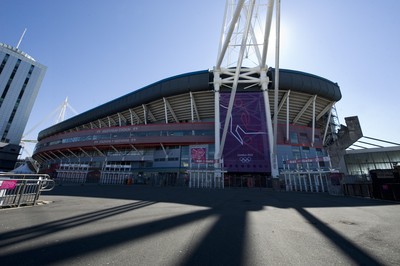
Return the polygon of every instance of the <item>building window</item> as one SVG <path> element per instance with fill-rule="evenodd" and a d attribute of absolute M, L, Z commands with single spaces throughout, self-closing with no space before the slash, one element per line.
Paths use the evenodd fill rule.
<path fill-rule="evenodd" d="M 22 98 L 25 91 L 27 85 L 29 81 L 29 77 L 30 77 L 33 71 L 34 67 L 32 64 L 28 74 L 28 75 L 25 80 L 14 107 L 10 117 L 9 118 L 8 123 L 3 135 L 2 139 L 5 139 L 8 133 L 15 116 L 16 113 L 20 102 Z"/>
<path fill-rule="evenodd" d="M 291 132 L 290 135 L 290 142 L 293 144 L 298 144 L 298 136 L 296 132 Z"/>
<path fill-rule="evenodd" d="M 324 155 L 322 149 L 320 148 L 316 148 L 316 153 L 318 157 L 320 157 Z"/>
<path fill-rule="evenodd" d="M 0 66 L 0 74 L 1 74 L 8 59 L 10 55 L 8 54 L 6 54 L 5 57 L 4 57 L 2 62 Z"/>
<path fill-rule="evenodd" d="M 21 62 L 21 59 L 18 59 L 16 65 L 15 65 L 11 75 L 8 81 L 0 98 L 0 108 L 7 94 L 15 75 L 18 69 Z"/>
<path fill-rule="evenodd" d="M 310 158 L 310 148 L 308 147 L 302 147 L 303 158 Z"/>
<path fill-rule="evenodd" d="M 298 159 L 301 158 L 300 147 L 292 147 L 292 154 L 294 159 Z"/>

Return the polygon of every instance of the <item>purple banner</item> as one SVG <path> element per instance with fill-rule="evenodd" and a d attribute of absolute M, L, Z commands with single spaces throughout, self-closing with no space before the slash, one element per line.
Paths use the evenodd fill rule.
<path fill-rule="evenodd" d="M 266 118 L 263 98 L 262 93 L 253 92 L 251 93 L 237 93 L 235 99 L 223 153 L 224 163 L 225 168 L 230 172 L 271 172 L 267 129 L 266 122 Z M 223 127 L 225 123 L 225 119 L 229 102 L 230 93 L 221 93 L 220 102 L 221 136 L 222 136 Z"/>

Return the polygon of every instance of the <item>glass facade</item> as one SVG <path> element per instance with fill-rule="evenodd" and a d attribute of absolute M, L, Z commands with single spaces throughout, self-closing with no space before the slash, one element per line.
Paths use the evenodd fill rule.
<path fill-rule="evenodd" d="M 348 173 L 348 174 L 353 175 L 368 175 L 370 170 L 381 169 L 393 169 L 395 165 L 400 165 L 400 149 L 396 148 L 382 148 L 380 149 L 371 149 L 352 151 L 348 151 L 345 157 L 345 161 Z"/>

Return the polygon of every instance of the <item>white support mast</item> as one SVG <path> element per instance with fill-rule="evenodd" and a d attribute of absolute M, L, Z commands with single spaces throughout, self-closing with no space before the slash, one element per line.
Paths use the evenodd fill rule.
<path fill-rule="evenodd" d="M 280 0 L 277 0 L 276 7 L 276 36 L 275 59 L 275 73 L 274 96 L 274 131 L 273 133 L 274 139 L 272 157 L 272 166 L 271 164 L 272 172 L 272 177 L 276 177 L 280 174 L 278 173 L 277 150 L 277 130 L 278 124 L 277 120 L 278 116 L 278 105 L 279 83 L 279 64 L 280 30 Z"/>
<path fill-rule="evenodd" d="M 65 116 L 67 109 L 67 108 L 72 111 L 74 115 L 77 115 L 78 113 L 68 102 L 68 97 L 66 97 L 66 98 L 62 104 L 61 105 L 58 109 L 56 109 L 60 111 L 56 120 L 55 123 L 59 123 L 64 121 L 65 120 Z"/>
<path fill-rule="evenodd" d="M 16 46 L 16 49 L 18 49 L 20 45 L 27 30 L 27 28 L 25 28 Z"/>
<path fill-rule="evenodd" d="M 269 101 L 268 86 L 270 82 L 269 78 L 267 74 L 268 68 L 266 64 L 270 31 L 274 4 L 274 0 L 227 0 L 224 18 L 224 24 L 221 36 L 221 41 L 214 72 L 215 110 L 215 160 L 220 162 L 223 158 L 223 153 L 227 134 L 231 121 L 233 105 L 238 84 L 244 84 L 248 87 L 259 86 L 263 92 L 270 151 L 271 165 L 271 173 L 273 177 L 279 176 L 276 158 L 276 130 L 276 123 L 272 126 L 271 111 Z M 220 91 L 222 87 L 231 89 L 231 92 L 227 112 L 222 130 L 222 136 L 220 136 L 220 129 L 221 125 L 220 116 Z M 277 38 L 279 37 L 278 26 L 277 27 Z M 273 105 L 277 105 L 277 99 Z M 276 46 L 279 47 L 278 40 Z M 275 63 L 279 62 L 279 57 Z M 274 108 L 276 114 L 277 107 Z M 279 75 L 276 69 L 276 75 Z M 279 12 L 278 6 L 276 11 Z"/>

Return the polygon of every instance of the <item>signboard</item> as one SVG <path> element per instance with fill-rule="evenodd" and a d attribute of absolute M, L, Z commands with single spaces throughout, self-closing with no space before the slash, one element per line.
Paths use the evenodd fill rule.
<path fill-rule="evenodd" d="M 287 160 L 283 162 L 286 164 L 291 164 L 306 163 L 310 163 L 319 162 L 323 161 L 328 162 L 330 161 L 330 158 L 327 156 L 323 157 L 309 158 L 296 159 L 292 160 Z"/>
<path fill-rule="evenodd" d="M 206 161 L 207 149 L 204 147 L 193 147 L 195 148 L 191 148 L 191 159 L 193 163 L 206 163 Z"/>

